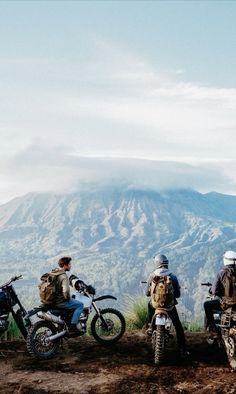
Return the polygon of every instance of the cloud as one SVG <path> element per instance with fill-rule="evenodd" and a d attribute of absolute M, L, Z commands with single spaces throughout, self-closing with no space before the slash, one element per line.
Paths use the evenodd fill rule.
<path fill-rule="evenodd" d="M 117 48 L 110 42 L 100 39 L 89 37 L 87 56 L 75 56 L 73 60 L 58 55 L 50 58 L 3 58 L 0 67 L 3 78 L 0 100 L 2 110 L 0 122 L 1 140 L 0 175 L 2 200 L 30 191 L 54 191 L 75 190 L 83 184 L 94 182 L 116 182 L 143 188 L 191 187 L 201 191 L 215 190 L 236 193 L 235 180 L 235 131 L 236 89 L 211 86 L 182 81 L 183 70 L 162 71 L 143 58 L 123 48 Z"/>
<path fill-rule="evenodd" d="M 172 161 L 135 159 L 125 158 L 81 157 L 71 154 L 68 147 L 60 146 L 49 148 L 38 143 L 7 160 L 0 159 L 1 172 L 0 176 L 1 188 L 1 203 L 19 195 L 34 191 L 38 192 L 69 193 L 88 188 L 106 186 L 114 186 L 122 188 L 132 188 L 146 190 L 160 190 L 180 188 L 191 188 L 203 192 L 213 191 L 236 193 L 236 183 L 234 179 L 234 175 L 236 168 L 236 161 L 231 161 L 224 163 L 205 162 L 188 164 L 181 162 Z"/>

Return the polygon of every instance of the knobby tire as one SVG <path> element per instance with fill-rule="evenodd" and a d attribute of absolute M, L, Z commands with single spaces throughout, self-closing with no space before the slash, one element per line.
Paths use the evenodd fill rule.
<path fill-rule="evenodd" d="M 32 326 L 29 330 L 26 340 L 27 349 L 31 356 L 37 359 L 46 360 L 51 358 L 55 355 L 58 350 L 60 343 L 60 338 L 52 342 L 47 343 L 43 343 L 44 339 L 43 334 L 40 334 L 40 330 L 45 328 L 45 333 L 50 330 L 50 335 L 53 335 L 57 333 L 57 329 L 53 323 L 48 321 L 39 321 Z"/>
<path fill-rule="evenodd" d="M 154 355 L 154 361 L 156 365 L 160 365 L 163 363 L 165 350 L 165 326 L 163 325 L 158 325 L 156 328 L 155 342 Z"/>
<path fill-rule="evenodd" d="M 98 314 L 94 316 L 91 322 L 91 330 L 92 334 L 96 340 L 100 343 L 104 345 L 111 345 L 117 342 L 123 335 L 125 331 L 126 325 L 124 317 L 121 312 L 115 309 L 111 308 L 106 308 L 99 311 L 102 317 L 102 320 Z M 105 327 L 106 323 L 109 327 Z M 118 325 L 116 328 L 115 324 Z M 105 325 L 103 324 L 105 320 Z M 114 334 L 112 334 L 114 330 Z"/>

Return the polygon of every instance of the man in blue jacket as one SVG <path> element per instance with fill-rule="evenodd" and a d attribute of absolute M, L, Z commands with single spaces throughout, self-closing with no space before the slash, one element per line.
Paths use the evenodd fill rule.
<path fill-rule="evenodd" d="M 146 291 L 146 295 L 148 296 L 152 295 L 150 293 L 151 285 L 153 278 L 157 276 L 167 276 L 167 275 L 171 278 L 174 290 L 174 305 L 171 310 L 168 311 L 168 314 L 172 321 L 176 331 L 177 340 L 181 355 L 188 355 L 188 352 L 186 352 L 186 344 L 184 331 L 175 306 L 177 302 L 176 298 L 180 298 L 180 286 L 177 278 L 168 268 L 168 264 L 169 262 L 166 256 L 161 254 L 159 254 L 154 257 L 154 261 L 156 262 L 157 266 L 156 270 L 151 273 L 148 279 Z M 155 310 L 152 305 L 150 300 L 148 304 L 148 315 L 147 319 L 148 325 L 147 334 L 151 336 L 152 332 L 151 323 Z"/>

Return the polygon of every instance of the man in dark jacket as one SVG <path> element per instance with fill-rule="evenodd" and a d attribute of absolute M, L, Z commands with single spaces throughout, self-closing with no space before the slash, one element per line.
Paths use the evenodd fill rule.
<path fill-rule="evenodd" d="M 206 314 L 207 325 L 209 332 L 212 336 L 217 336 L 217 329 L 214 320 L 214 311 L 220 311 L 225 309 L 229 306 L 236 305 L 236 252 L 232 251 L 226 251 L 223 256 L 224 268 L 219 271 L 211 288 L 210 293 L 215 296 L 220 298 L 213 299 L 204 303 L 205 314 Z M 233 285 L 235 281 L 235 286 Z"/>
<path fill-rule="evenodd" d="M 148 279 L 146 291 L 146 295 L 150 296 L 151 283 L 154 277 L 158 276 L 162 277 L 167 275 L 171 278 L 174 290 L 174 296 L 175 298 L 174 305 L 171 310 L 168 311 L 168 314 L 172 321 L 176 331 L 177 340 L 181 355 L 188 355 L 188 352 L 186 350 L 186 344 L 184 331 L 180 320 L 178 314 L 176 307 L 177 302 L 176 298 L 180 298 L 180 286 L 177 277 L 168 269 L 168 265 L 169 261 L 165 255 L 160 254 L 154 257 L 154 261 L 155 261 L 157 265 L 157 269 L 151 273 Z M 148 325 L 147 334 L 151 335 L 152 332 L 151 323 L 155 310 L 152 305 L 150 300 L 148 304 L 148 315 L 147 319 Z"/>

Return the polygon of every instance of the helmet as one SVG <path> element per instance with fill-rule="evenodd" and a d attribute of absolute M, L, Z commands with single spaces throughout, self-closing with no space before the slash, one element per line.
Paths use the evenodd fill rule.
<path fill-rule="evenodd" d="M 162 254 L 157 254 L 159 255 L 154 256 L 154 261 L 156 262 L 157 266 L 166 265 L 168 265 L 168 261 L 169 262 L 166 256 Z"/>
<path fill-rule="evenodd" d="M 223 256 L 223 258 L 224 266 L 231 265 L 236 263 L 236 252 L 232 251 L 226 251 Z"/>

